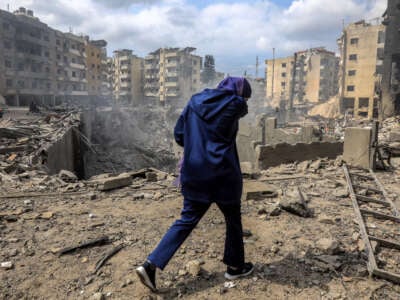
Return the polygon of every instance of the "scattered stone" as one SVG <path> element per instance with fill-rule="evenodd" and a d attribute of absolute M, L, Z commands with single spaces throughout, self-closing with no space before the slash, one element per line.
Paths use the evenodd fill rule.
<path fill-rule="evenodd" d="M 54 213 L 49 211 L 50 212 L 45 212 L 40 214 L 39 218 L 44 219 L 51 219 L 54 215 Z"/>
<path fill-rule="evenodd" d="M 331 224 L 329 225 L 335 224 L 335 218 L 333 217 L 328 216 L 323 214 L 318 217 L 318 221 L 321 223 L 326 224 Z"/>
<path fill-rule="evenodd" d="M 279 205 L 282 209 L 288 212 L 305 218 L 314 216 L 313 215 L 313 210 L 309 209 L 304 199 L 304 196 L 301 191 L 298 188 L 291 192 L 287 192 L 283 199 L 280 200 Z"/>
<path fill-rule="evenodd" d="M 270 250 L 272 253 L 277 254 L 280 250 L 280 249 L 277 245 L 273 245 Z"/>
<path fill-rule="evenodd" d="M 272 198 L 277 197 L 277 193 L 275 189 L 271 186 L 261 182 L 253 181 L 249 181 L 244 183 L 244 199 L 247 200 L 251 199 L 256 200 L 262 200 L 266 198 Z"/>
<path fill-rule="evenodd" d="M 315 171 L 321 168 L 321 160 L 319 159 L 311 163 L 309 167 L 310 169 Z"/>
<path fill-rule="evenodd" d="M 91 300 L 105 300 L 105 295 L 103 293 L 99 292 L 98 292 L 94 294 L 93 294 L 91 298 Z"/>
<path fill-rule="evenodd" d="M 339 243 L 335 240 L 330 238 L 321 238 L 323 239 L 319 239 L 316 243 L 316 247 L 324 253 L 331 254 L 331 255 L 336 254 L 340 251 Z"/>
<path fill-rule="evenodd" d="M 188 273 L 187 270 L 183 269 L 180 269 L 178 272 L 178 276 L 184 276 Z"/>
<path fill-rule="evenodd" d="M 88 199 L 91 200 L 96 200 L 97 199 L 97 195 L 94 193 L 89 193 L 88 195 Z"/>
<path fill-rule="evenodd" d="M 316 259 L 327 264 L 333 268 L 335 269 L 339 269 L 342 266 L 341 257 L 336 255 L 319 255 L 321 256 L 317 256 Z"/>
<path fill-rule="evenodd" d="M 279 216 L 281 213 L 281 209 L 279 205 L 275 205 L 269 214 L 269 216 Z"/>
<path fill-rule="evenodd" d="M 335 197 L 340 198 L 345 198 L 349 196 L 349 193 L 347 189 L 335 189 L 334 194 Z"/>
<path fill-rule="evenodd" d="M 10 257 L 14 257 L 18 255 L 18 250 L 16 249 L 11 249 L 8 253 L 8 254 Z"/>
<path fill-rule="evenodd" d="M 5 262 L 1 262 L 0 267 L 7 270 L 10 269 L 11 269 L 15 266 L 14 265 L 11 261 L 7 261 Z"/>
<path fill-rule="evenodd" d="M 72 172 L 67 170 L 61 170 L 58 175 L 58 176 L 62 181 L 70 183 L 73 183 L 78 181 L 78 177 Z"/>
<path fill-rule="evenodd" d="M 200 265 L 201 265 L 200 261 L 196 260 L 195 260 L 188 262 L 186 265 L 186 269 L 188 272 L 190 274 L 195 277 L 199 275 L 201 271 L 201 269 Z"/>
<path fill-rule="evenodd" d="M 131 174 L 123 173 L 115 177 L 108 177 L 108 178 L 97 181 L 98 185 L 98 189 L 101 191 L 106 191 L 110 190 L 127 186 L 131 184 L 132 184 L 132 179 L 130 175 Z"/>
<path fill-rule="evenodd" d="M 158 177 L 156 172 L 147 172 L 145 173 L 146 179 L 149 182 L 154 182 L 158 180 Z"/>

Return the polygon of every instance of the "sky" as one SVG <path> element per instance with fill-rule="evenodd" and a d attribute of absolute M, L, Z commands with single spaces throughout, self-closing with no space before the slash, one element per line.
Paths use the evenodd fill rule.
<path fill-rule="evenodd" d="M 185 0 L 0 0 L 0 9 L 7 10 L 8 4 L 11 12 L 22 6 L 33 10 L 36 17 L 53 28 L 66 32 L 71 30 L 76 34 L 89 35 L 91 39 L 105 39 L 108 43 L 107 49 L 109 57 L 116 49 L 132 49 L 135 54 L 142 57 L 161 47 L 196 47 L 195 54 L 202 56 L 209 54 L 214 55 L 217 71 L 239 76 L 245 74 L 256 76 L 256 56 L 259 59 L 258 77 L 264 77 L 265 59 L 272 59 L 272 49 L 275 48 L 275 57 L 290 56 L 296 51 L 323 46 L 331 51 L 338 52 L 336 41 L 344 25 L 364 19 L 369 20 L 379 17 L 384 13 L 388 0 L 337 0 L 333 1 L 321 0 L 247 0 L 205 0 L 201 1 Z"/>

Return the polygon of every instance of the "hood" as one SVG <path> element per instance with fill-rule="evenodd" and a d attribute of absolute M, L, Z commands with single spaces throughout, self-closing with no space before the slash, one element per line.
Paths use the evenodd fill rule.
<path fill-rule="evenodd" d="M 208 120 L 219 114 L 220 111 L 224 109 L 224 107 L 237 98 L 237 100 L 242 99 L 231 92 L 225 90 L 217 89 L 206 89 L 198 94 L 193 95 L 189 103 L 189 107 L 201 118 L 205 120 Z"/>

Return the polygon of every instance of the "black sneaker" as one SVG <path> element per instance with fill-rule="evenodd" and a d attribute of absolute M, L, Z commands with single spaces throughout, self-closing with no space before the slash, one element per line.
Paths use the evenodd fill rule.
<path fill-rule="evenodd" d="M 251 274 L 253 272 L 254 268 L 253 264 L 249 262 L 250 263 L 245 263 L 243 267 L 241 268 L 235 269 L 231 267 L 227 266 L 227 271 L 224 275 L 226 279 L 230 280 L 234 280 L 241 277 L 244 277 Z"/>
<path fill-rule="evenodd" d="M 144 285 L 149 288 L 152 292 L 156 292 L 157 290 L 155 282 L 156 268 L 156 266 L 151 263 L 147 261 L 144 264 L 136 268 L 136 272 L 139 278 Z"/>

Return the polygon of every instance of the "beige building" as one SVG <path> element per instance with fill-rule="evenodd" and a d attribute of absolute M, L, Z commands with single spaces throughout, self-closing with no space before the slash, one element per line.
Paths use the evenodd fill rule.
<path fill-rule="evenodd" d="M 192 54 L 195 48 L 188 47 L 186 48 L 161 48 L 147 55 L 145 59 L 144 96 L 148 99 L 155 99 L 164 104 L 182 105 L 186 103 L 192 94 L 200 90 L 200 76 L 202 65 L 202 57 Z"/>
<path fill-rule="evenodd" d="M 143 67 L 144 59 L 132 54 L 132 50 L 125 49 L 114 51 L 112 66 L 113 95 L 116 102 L 123 102 L 135 104 L 141 103 L 143 98 Z"/>
<path fill-rule="evenodd" d="M 295 53 L 294 58 L 293 81 L 291 95 L 293 104 L 301 104 L 305 102 L 310 102 L 314 103 L 327 101 L 331 97 L 337 94 L 338 90 L 338 85 L 337 81 L 338 75 L 338 65 L 339 61 L 334 52 L 327 51 L 322 47 L 318 48 L 312 48 L 305 51 L 300 51 Z"/>
<path fill-rule="evenodd" d="M 343 30 L 342 36 L 338 40 L 338 44 L 341 52 L 340 71 L 340 92 L 341 108 L 343 112 L 347 111 L 352 113 L 356 117 L 361 117 L 376 118 L 378 115 L 378 102 L 375 96 L 375 87 L 377 82 L 382 73 L 383 58 L 384 52 L 385 28 L 382 24 L 373 25 L 363 20 L 349 25 Z"/>
<path fill-rule="evenodd" d="M 280 101 L 289 101 L 291 95 L 292 73 L 293 66 L 294 62 L 294 58 L 292 55 L 291 57 L 281 58 L 274 59 L 265 61 L 266 67 L 266 92 L 267 104 L 273 107 L 278 107 L 282 105 Z"/>
<path fill-rule="evenodd" d="M 85 39 L 86 65 L 87 67 L 86 77 L 88 85 L 88 92 L 91 97 L 109 97 L 111 93 L 110 85 L 108 83 L 108 79 L 107 54 L 106 50 L 107 42 L 104 40 L 90 40 L 87 36 Z"/>

